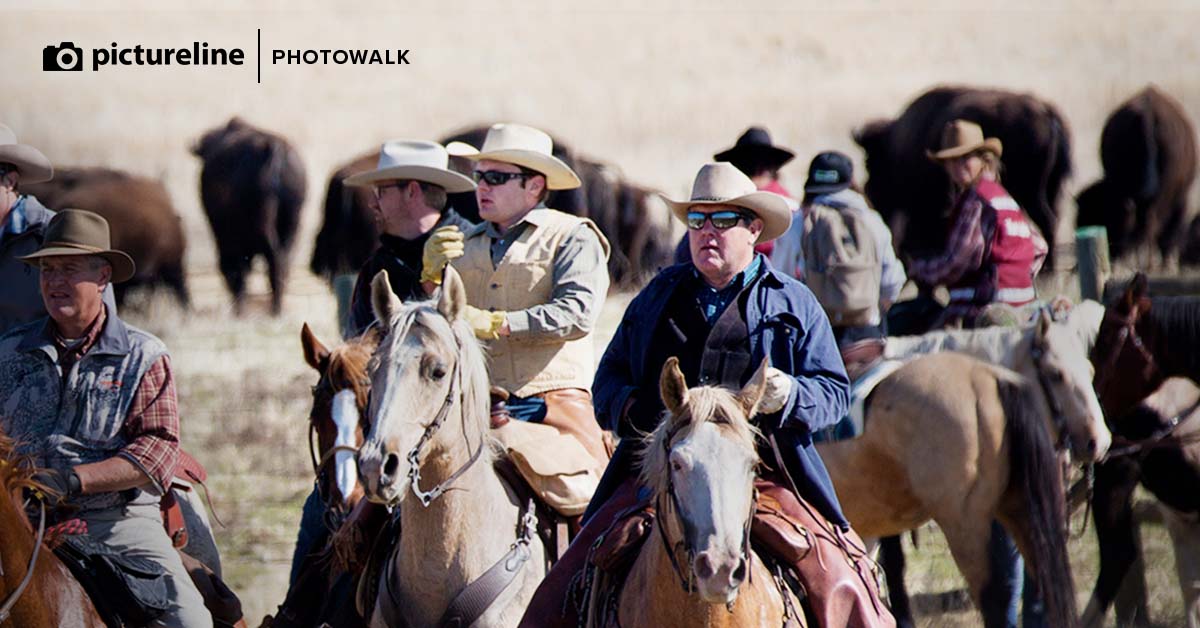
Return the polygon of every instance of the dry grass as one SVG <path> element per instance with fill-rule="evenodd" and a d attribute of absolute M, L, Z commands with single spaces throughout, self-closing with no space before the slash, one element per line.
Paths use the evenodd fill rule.
<path fill-rule="evenodd" d="M 917 93 L 937 82 L 970 83 L 1035 92 L 1058 104 L 1071 124 L 1077 168 L 1068 195 L 1098 176 L 1098 131 L 1113 106 L 1150 81 L 1176 96 L 1194 116 L 1200 111 L 1200 38 L 1195 38 L 1196 6 L 1186 1 L 1083 0 L 995 2 L 759 2 L 743 3 L 615 0 L 572 8 L 551 0 L 450 6 L 433 0 L 333 4 L 316 0 L 204 3 L 98 0 L 1 0 L 0 62 L 1 121 L 62 165 L 106 165 L 163 178 L 185 222 L 197 309 L 187 317 L 155 298 L 131 318 L 168 341 L 179 377 L 185 444 L 210 466 L 217 513 L 229 527 L 218 531 L 230 581 L 256 619 L 283 598 L 300 505 L 310 484 L 304 425 L 314 376 L 301 359 L 297 335 L 304 319 L 325 339 L 335 338 L 333 301 L 323 283 L 305 272 L 326 176 L 333 166 L 388 137 L 433 137 L 467 124 L 508 118 L 538 125 L 571 140 L 581 151 L 618 164 L 632 179 L 676 194 L 685 191 L 696 168 L 752 123 L 762 123 L 801 156 L 783 170 L 786 186 L 799 189 L 810 154 L 833 147 L 860 158 L 848 131 L 871 118 L 894 115 Z M 214 270 L 215 255 L 196 192 L 199 166 L 186 148 L 205 130 L 236 114 L 291 137 L 306 160 L 310 189 L 283 318 L 233 318 Z M 262 28 L 264 48 L 408 48 L 413 65 L 400 68 L 268 67 L 256 85 L 253 64 L 242 68 L 125 68 L 67 74 L 40 72 L 42 46 L 70 39 L 85 47 L 121 45 L 182 46 L 194 41 L 253 50 L 256 28 Z M 1158 619 L 1178 618 L 1178 594 L 1162 531 L 1152 526 L 1146 530 L 1154 610 Z M 927 534 L 910 575 L 916 592 L 960 587 L 936 534 Z M 1095 545 L 1086 538 L 1071 545 L 1082 597 L 1093 583 Z M 975 625 L 974 615 L 959 613 L 932 618 L 929 625 Z M 620 299 L 606 311 L 604 327 L 610 334 L 626 301 Z M 250 288 L 260 296 L 266 289 L 258 276 Z M 1073 289 L 1068 277 L 1053 287 Z"/>

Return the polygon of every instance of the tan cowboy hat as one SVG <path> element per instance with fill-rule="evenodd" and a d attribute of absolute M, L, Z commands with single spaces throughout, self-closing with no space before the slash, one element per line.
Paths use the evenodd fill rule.
<path fill-rule="evenodd" d="M 47 157 L 34 147 L 18 143 L 14 133 L 7 125 L 0 124 L 0 163 L 10 163 L 16 166 L 21 178 L 21 183 L 37 183 L 50 180 L 53 176 L 53 168 Z"/>
<path fill-rule="evenodd" d="M 1002 142 L 997 138 L 985 138 L 981 127 L 977 124 L 967 120 L 957 119 L 947 123 L 943 129 L 938 152 L 927 151 L 927 156 L 936 161 L 946 160 L 964 156 L 979 150 L 987 150 L 999 157 L 1002 153 Z"/>
<path fill-rule="evenodd" d="M 544 174 L 547 188 L 551 190 L 573 189 L 580 187 L 581 181 L 569 166 L 552 154 L 553 142 L 548 134 L 535 128 L 515 123 L 500 123 L 492 126 L 487 133 L 482 148 L 477 150 L 464 142 L 452 142 L 447 148 L 451 154 L 473 161 L 489 160 L 513 164 Z"/>
<path fill-rule="evenodd" d="M 57 212 L 47 226 L 43 246 L 31 254 L 18 259 L 36 267 L 40 258 L 56 256 L 70 256 L 91 255 L 100 256 L 112 265 L 112 283 L 119 283 L 134 277 L 135 265 L 131 257 L 122 251 L 111 249 L 109 225 L 105 218 L 93 212 L 75 209 L 68 209 Z"/>
<path fill-rule="evenodd" d="M 764 222 L 764 227 L 758 238 L 759 243 L 779 237 L 789 229 L 793 217 L 786 198 L 773 192 L 758 191 L 750 178 L 729 162 L 705 163 L 695 178 L 690 199 L 681 201 L 664 199 L 675 216 L 686 223 L 686 216 L 690 208 L 699 205 L 732 205 L 748 209 Z"/>
<path fill-rule="evenodd" d="M 392 140 L 384 143 L 381 148 L 377 168 L 372 171 L 355 174 L 345 179 L 345 184 L 351 186 L 363 186 L 372 185 L 382 181 L 413 180 L 437 185 L 452 193 L 473 191 L 476 187 L 470 178 L 448 169 L 449 155 L 445 147 L 435 142 L 420 140 Z"/>

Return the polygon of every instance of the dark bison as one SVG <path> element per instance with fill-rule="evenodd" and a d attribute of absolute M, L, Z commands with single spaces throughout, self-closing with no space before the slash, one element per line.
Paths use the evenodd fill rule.
<path fill-rule="evenodd" d="M 1188 229 L 1185 242 L 1182 248 L 1180 260 L 1182 264 L 1195 266 L 1200 265 L 1200 216 L 1196 216 L 1192 221 Z"/>
<path fill-rule="evenodd" d="M 183 264 L 186 247 L 186 240 L 180 217 L 172 205 L 167 191 L 161 182 L 106 168 L 59 168 L 49 182 L 22 186 L 22 191 L 35 196 L 47 207 L 54 210 L 72 208 L 89 210 L 104 216 L 111 225 L 112 246 L 128 253 L 136 264 L 136 274 L 130 281 L 114 285 L 117 304 L 123 303 L 126 293 L 134 287 L 164 285 L 170 288 L 185 309 L 190 303 Z"/>
<path fill-rule="evenodd" d="M 1171 264 L 1178 256 L 1186 236 L 1185 222 L 1188 191 L 1196 175 L 1197 154 L 1194 130 L 1180 103 L 1153 86 L 1148 86 L 1126 101 L 1109 116 L 1102 131 L 1100 150 L 1104 176 L 1077 196 L 1079 225 L 1101 225 L 1107 228 L 1111 256 L 1116 259 L 1144 248 L 1156 247 L 1164 263 Z"/>
<path fill-rule="evenodd" d="M 246 275 L 255 256 L 262 255 L 267 263 L 272 292 L 272 313 L 277 315 L 281 309 L 291 250 L 300 220 L 300 214 L 306 191 L 305 171 L 298 153 L 283 137 L 255 128 L 235 117 L 226 124 L 204 134 L 191 150 L 203 161 L 200 183 L 201 199 L 211 226 L 218 251 L 220 270 L 234 296 L 235 311 L 242 312 Z"/>
<path fill-rule="evenodd" d="M 935 148 L 945 122 L 960 118 L 979 123 L 988 137 L 997 137 L 1003 142 L 1002 183 L 1043 232 L 1048 242 L 1053 243 L 1057 221 L 1057 202 L 1064 180 L 1071 172 L 1069 131 L 1065 122 L 1054 106 L 1032 95 L 963 87 L 937 87 L 919 96 L 894 120 L 872 122 L 855 131 L 854 140 L 865 150 L 868 175 L 864 191 L 892 227 L 900 252 L 919 257 L 940 250 L 944 243 L 946 220 L 953 201 L 951 183 L 941 167 L 926 157 L 926 151 Z M 1044 268 L 1050 268 L 1053 261 L 1048 259 Z"/>
<path fill-rule="evenodd" d="M 654 191 L 628 182 L 615 168 L 574 154 L 568 145 L 554 138 L 555 155 L 572 167 L 583 182 L 582 187 L 572 190 L 552 191 L 546 205 L 566 212 L 591 218 L 611 242 L 612 248 L 609 264 L 610 275 L 615 289 L 635 288 L 659 268 L 670 263 L 673 247 L 669 212 Z M 314 272 L 331 278 L 338 274 L 357 271 L 377 245 L 378 230 L 370 203 L 369 193 L 360 189 L 345 187 L 341 182 L 349 175 L 374 168 L 377 152 L 363 155 L 338 169 L 331 177 L 326 197 L 324 222 L 318 235 L 310 267 Z M 478 210 L 473 193 L 450 194 L 450 203 L 459 213 L 472 220 L 478 220 Z M 460 141 L 480 147 L 489 127 L 481 126 L 454 133 L 442 139 L 443 143 Z M 452 159 L 452 166 L 468 173 L 470 166 L 465 160 Z"/>

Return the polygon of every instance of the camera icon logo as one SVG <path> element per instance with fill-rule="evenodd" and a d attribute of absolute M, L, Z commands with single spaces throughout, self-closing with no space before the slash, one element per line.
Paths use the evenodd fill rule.
<path fill-rule="evenodd" d="M 82 50 L 72 42 L 65 41 L 56 46 L 45 46 L 43 50 L 43 71 L 81 71 L 83 64 Z"/>

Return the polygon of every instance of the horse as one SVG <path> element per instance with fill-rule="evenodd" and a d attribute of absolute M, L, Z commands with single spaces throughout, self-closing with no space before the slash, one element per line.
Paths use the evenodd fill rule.
<path fill-rule="evenodd" d="M 0 624 L 25 628 L 104 628 L 105 624 L 96 611 L 88 595 L 64 564 L 42 544 L 45 531 L 45 509 L 41 511 L 37 531 L 33 529 L 25 513 L 19 493 L 26 489 L 39 489 L 31 480 L 35 470 L 27 460 L 15 455 L 13 441 L 0 432 Z"/>
<path fill-rule="evenodd" d="M 775 585 L 773 574 L 749 545 L 750 518 L 754 512 L 756 470 L 760 462 L 755 443 L 762 436 L 747 418 L 753 416 L 766 388 L 766 361 L 739 392 L 709 385 L 688 389 L 676 357 L 666 361 L 660 379 L 660 391 L 667 411 L 665 419 L 647 436 L 641 466 L 641 483 L 651 489 L 657 514 L 626 578 L 617 602 L 618 626 L 783 626 L 789 617 L 804 626 L 805 616 L 798 600 Z"/>
<path fill-rule="evenodd" d="M 489 383 L 483 351 L 462 314 L 467 304 L 463 282 L 454 269 L 447 267 L 442 287 L 434 300 L 402 303 L 391 290 L 385 270 L 372 280 L 372 305 L 384 333 L 372 360 L 369 434 L 358 455 L 359 474 L 369 500 L 398 508 L 402 533 L 384 568 L 371 618 L 372 626 L 394 625 L 433 626 L 455 620 L 478 627 L 516 626 L 546 570 L 546 553 L 536 534 L 532 504 L 522 502 L 493 465 L 496 453 L 490 431 Z M 494 596 L 473 622 L 464 618 L 462 593 L 493 567 L 511 579 Z"/>
<path fill-rule="evenodd" d="M 1149 297 L 1146 277 L 1139 273 L 1109 306 L 1091 356 L 1096 367 L 1095 386 L 1116 435 L 1119 452 L 1097 468 L 1093 517 L 1100 546 L 1100 572 L 1083 617 L 1086 625 L 1099 625 L 1139 554 L 1132 509 L 1132 491 L 1139 482 L 1162 502 L 1176 551 L 1176 565 L 1190 626 L 1200 626 L 1200 574 L 1195 571 L 1200 559 L 1200 527 L 1195 522 L 1200 510 L 1200 424 L 1188 416 L 1195 416 L 1200 403 L 1178 404 L 1165 416 L 1142 401 L 1161 387 L 1168 378 L 1184 378 L 1200 383 L 1200 297 Z M 1146 621 L 1144 574 L 1139 574 L 1132 584 L 1142 594 L 1131 609 L 1118 608 L 1118 619 Z"/>
<path fill-rule="evenodd" d="M 1049 318 L 1041 318 L 1028 344 L 1031 374 L 1027 377 L 952 351 L 915 358 L 885 378 L 868 397 L 864 434 L 858 439 L 818 444 L 818 450 L 832 478 L 847 518 L 863 537 L 895 536 L 933 519 L 941 528 L 987 626 L 1004 625 L 1003 603 L 989 585 L 987 543 L 992 520 L 1000 520 L 1029 562 L 1044 596 L 1050 625 L 1073 626 L 1076 619 L 1070 568 L 1066 553 L 1066 520 L 1056 442 L 1065 444 L 1078 460 L 1103 456 L 1109 438 L 1086 380 L 1081 384 L 1061 355 L 1047 348 L 1052 335 Z"/>

